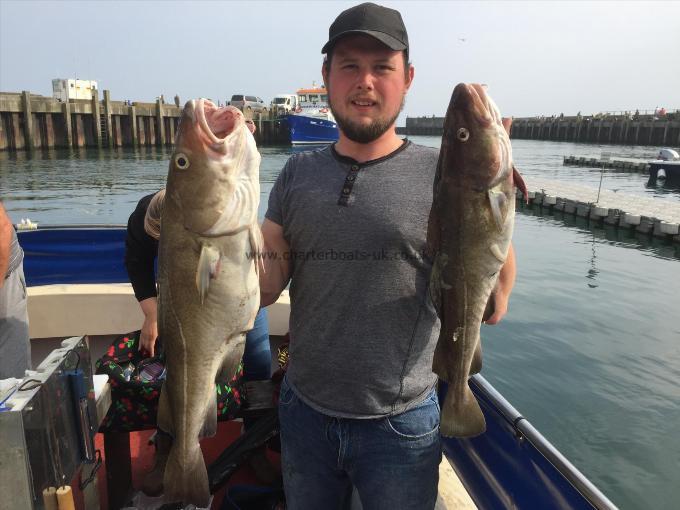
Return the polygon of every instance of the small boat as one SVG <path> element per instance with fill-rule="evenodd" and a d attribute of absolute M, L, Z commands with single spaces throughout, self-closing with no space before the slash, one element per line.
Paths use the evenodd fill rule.
<path fill-rule="evenodd" d="M 337 124 L 328 105 L 327 90 L 323 87 L 304 88 L 297 90 L 298 101 L 295 110 L 286 116 L 289 127 L 291 144 L 296 145 L 325 144 L 332 143 L 338 140 L 339 134 Z"/>
<path fill-rule="evenodd" d="M 667 186 L 680 186 L 680 156 L 675 150 L 667 148 L 662 148 L 655 160 L 649 162 L 649 178 L 648 185 L 651 186 L 661 183 Z"/>
<path fill-rule="evenodd" d="M 125 226 L 90 226 L 41 227 L 19 232 L 19 241 L 25 252 L 24 269 L 28 286 L 30 329 L 34 349 L 46 339 L 80 335 L 116 335 L 137 329 L 143 320 L 123 265 Z M 545 438 L 480 374 L 470 378 L 470 385 L 482 408 L 487 422 L 487 431 L 478 437 L 467 439 L 443 438 L 444 463 L 456 479 L 456 483 L 477 508 L 502 509 L 568 508 L 573 509 L 616 509 L 615 505 Z M 283 336 L 288 330 L 290 300 L 285 291 L 277 302 L 269 307 L 270 334 L 273 338 Z M 450 478 L 440 477 L 440 496 L 443 483 L 453 485 Z M 441 382 L 439 392 L 442 401 L 446 394 L 446 385 Z M 32 493 L 37 497 L 45 487 L 35 486 Z"/>

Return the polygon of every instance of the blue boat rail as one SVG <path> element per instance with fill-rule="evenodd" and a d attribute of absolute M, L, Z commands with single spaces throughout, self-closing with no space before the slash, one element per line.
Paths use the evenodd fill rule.
<path fill-rule="evenodd" d="M 475 438 L 465 439 L 443 438 L 444 450 L 478 508 L 556 508 L 614 510 L 618 508 L 596 486 L 567 459 L 482 376 L 478 374 L 470 378 L 469 383 L 483 410 L 487 421 L 487 433 Z M 445 383 L 441 383 L 440 397 L 442 401 L 446 391 Z"/>

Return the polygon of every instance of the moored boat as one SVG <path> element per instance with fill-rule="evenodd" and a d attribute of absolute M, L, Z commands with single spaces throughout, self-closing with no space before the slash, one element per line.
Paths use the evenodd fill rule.
<path fill-rule="evenodd" d="M 297 105 L 294 111 L 286 116 L 289 125 L 291 145 L 329 144 L 338 140 L 339 134 L 337 124 L 329 107 L 326 88 L 313 86 L 312 88 L 297 89 Z"/>
<path fill-rule="evenodd" d="M 137 329 L 142 319 L 123 264 L 125 226 L 70 226 L 66 227 L 45 227 L 19 232 L 19 240 L 25 252 L 24 268 L 28 287 L 30 330 L 35 345 L 47 337 L 62 337 L 82 334 L 99 335 L 113 335 Z M 611 509 L 616 507 L 480 375 L 471 377 L 471 387 L 481 406 L 487 422 L 487 433 L 472 439 L 443 439 L 444 454 L 477 508 L 588 508 Z M 285 291 L 277 302 L 269 307 L 270 334 L 280 336 L 287 332 L 290 304 L 288 295 Z M 443 383 L 440 388 L 440 400 L 445 396 L 446 388 Z M 36 487 L 37 494 L 43 488 Z"/>

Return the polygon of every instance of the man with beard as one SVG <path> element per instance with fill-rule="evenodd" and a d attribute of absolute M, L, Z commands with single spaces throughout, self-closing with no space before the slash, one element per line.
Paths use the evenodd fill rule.
<path fill-rule="evenodd" d="M 431 261 L 423 255 L 438 151 L 398 138 L 394 127 L 415 73 L 408 61 L 408 35 L 399 12 L 367 2 L 342 12 L 330 27 L 322 73 L 328 91 L 329 103 L 340 128 L 339 142 L 322 150 L 296 154 L 287 162 L 270 194 L 268 211 L 262 227 L 265 243 L 265 271 L 261 272 L 262 307 L 274 302 L 290 280 L 291 303 L 289 368 L 281 386 L 279 408 L 281 427 L 282 466 L 287 503 L 291 509 L 345 508 L 355 485 L 364 509 L 384 508 L 419 509 L 434 508 L 437 496 L 438 468 L 441 458 L 436 377 L 431 370 L 440 324 L 427 291 Z M 510 255 L 495 293 L 496 310 L 486 322 L 495 323 L 504 315 L 514 276 L 514 258 Z"/>

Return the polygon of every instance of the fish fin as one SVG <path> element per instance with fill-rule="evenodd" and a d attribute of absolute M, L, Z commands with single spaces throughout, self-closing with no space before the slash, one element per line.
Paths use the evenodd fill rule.
<path fill-rule="evenodd" d="M 440 243 L 440 231 L 439 218 L 437 213 L 434 209 L 434 204 L 430 211 L 428 222 L 426 240 L 426 253 L 433 261 L 439 249 Z"/>
<path fill-rule="evenodd" d="M 255 257 L 255 270 L 258 275 L 260 274 L 260 270 L 264 273 L 265 271 L 262 253 L 264 246 L 263 236 L 259 224 L 255 223 L 249 228 L 249 236 L 251 247 L 251 251 Z"/>
<path fill-rule="evenodd" d="M 161 389 L 158 406 L 157 417 L 157 426 L 165 432 L 174 436 L 174 424 L 172 418 L 172 413 L 170 408 L 170 404 L 166 389 L 163 386 Z"/>
<path fill-rule="evenodd" d="M 211 278 L 215 278 L 219 272 L 220 268 L 220 253 L 218 249 L 208 244 L 203 244 L 201 250 L 198 263 L 196 278 L 196 283 L 201 303 L 202 304 L 207 294 Z"/>
<path fill-rule="evenodd" d="M 488 196 L 492 214 L 497 226 L 499 231 L 502 231 L 505 223 L 505 219 L 503 211 L 507 202 L 507 198 L 505 194 L 501 192 L 495 192 L 492 190 L 488 190 Z"/>
<path fill-rule="evenodd" d="M 470 437 L 482 434 L 486 429 L 486 425 L 484 416 L 478 402 L 466 381 L 464 384 L 463 391 L 459 402 L 458 403 L 453 390 L 453 385 L 449 385 L 445 399 L 441 410 L 440 433 L 446 437 Z"/>
<path fill-rule="evenodd" d="M 482 320 L 484 323 L 488 318 L 492 316 L 495 309 L 495 296 L 493 292 L 489 295 L 489 297 L 483 313 Z"/>
<path fill-rule="evenodd" d="M 207 508 L 210 498 L 210 494 L 207 470 L 203 455 L 197 440 L 192 448 L 182 448 L 176 444 L 171 448 L 165 468 L 164 477 L 164 500 L 168 502 L 181 502 L 185 504 L 190 503 L 200 508 Z"/>
<path fill-rule="evenodd" d="M 523 195 L 526 204 L 528 204 L 528 191 L 525 183 L 523 179 L 518 171 L 513 164 L 513 182 L 516 187 L 519 188 Z"/>
<path fill-rule="evenodd" d="M 440 335 L 435 348 L 435 352 L 433 358 L 432 371 L 441 379 L 448 382 L 450 378 L 448 375 L 448 366 L 446 362 L 448 358 L 445 354 L 444 350 L 445 340 L 445 332 L 443 326 L 440 331 Z"/>
<path fill-rule="evenodd" d="M 207 406 L 204 424 L 203 425 L 199 433 L 199 439 L 206 437 L 212 437 L 216 434 L 217 428 L 217 399 L 216 392 L 213 390 Z"/>
<path fill-rule="evenodd" d="M 437 253 L 434 259 L 431 271 L 429 286 L 429 294 L 433 305 L 439 317 L 441 318 L 442 301 L 442 297 L 441 297 L 443 289 L 449 289 L 452 287 L 443 281 L 442 269 L 446 264 L 449 258 L 443 253 Z"/>
<path fill-rule="evenodd" d="M 476 374 L 480 372 L 482 368 L 482 359 L 481 338 L 474 351 L 469 372 L 470 376 Z"/>
<path fill-rule="evenodd" d="M 495 243 L 494 243 L 489 246 L 489 249 L 493 256 L 502 264 L 506 263 L 507 255 L 507 251 L 505 254 L 502 252 L 500 247 Z M 494 278 L 497 273 L 497 272 L 492 275 Z"/>

